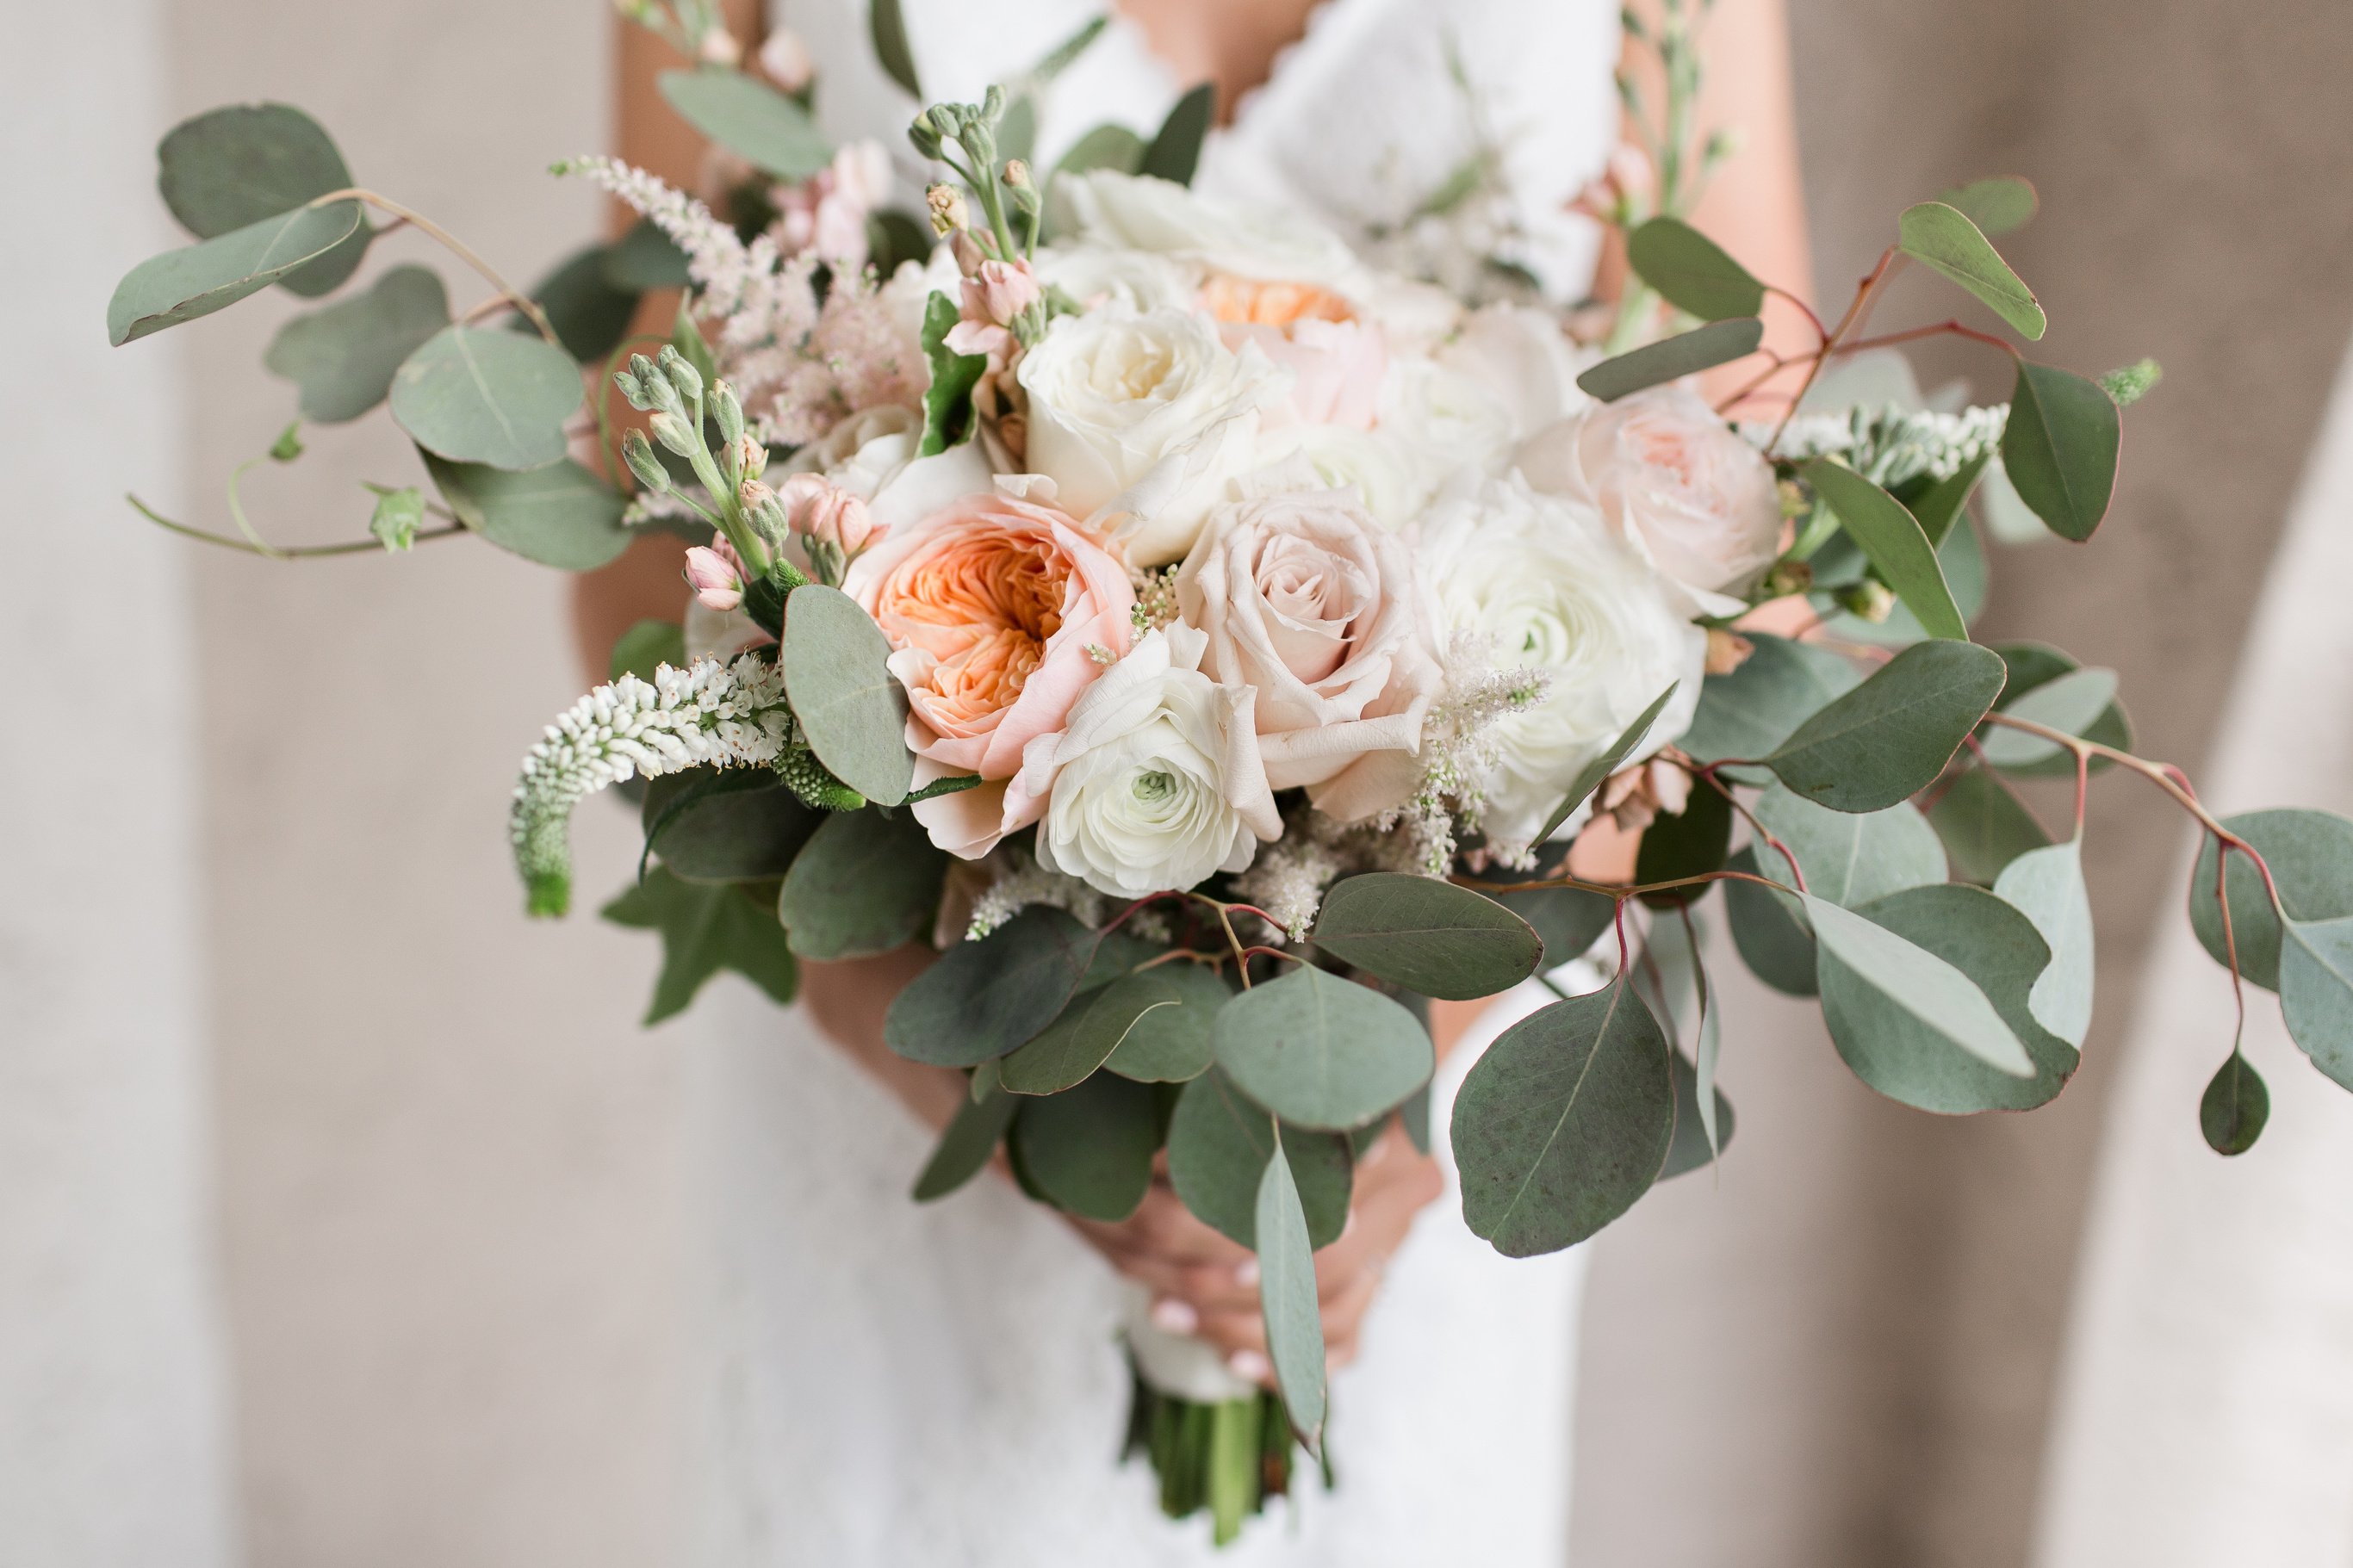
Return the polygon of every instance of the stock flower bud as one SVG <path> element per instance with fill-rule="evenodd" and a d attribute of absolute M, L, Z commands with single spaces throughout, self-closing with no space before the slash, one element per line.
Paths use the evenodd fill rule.
<path fill-rule="evenodd" d="M 682 402 L 691 404 L 703 396 L 703 384 L 700 374 L 691 363 L 673 347 L 666 345 L 660 350 L 658 363 Z"/>
<path fill-rule="evenodd" d="M 849 557 L 861 551 L 877 531 L 865 500 L 814 474 L 803 473 L 789 478 L 777 498 L 786 513 L 791 530 L 816 542 L 833 545 Z"/>
<path fill-rule="evenodd" d="M 744 421 L 740 402 L 733 389 L 724 380 L 715 382 L 712 395 L 712 411 L 724 444 L 737 447 L 744 433 Z"/>
<path fill-rule="evenodd" d="M 774 84 L 788 94 L 797 94 L 808 86 L 815 74 L 814 59 L 806 43 L 791 29 L 780 26 L 770 32 L 756 55 L 759 67 Z"/>
<path fill-rule="evenodd" d="M 683 416 L 683 405 L 676 389 L 664 373 L 641 353 L 631 356 L 629 370 L 634 386 L 625 384 L 623 390 L 628 395 L 633 407 L 645 412 L 668 412 Z"/>
<path fill-rule="evenodd" d="M 910 125 L 908 133 L 911 142 L 924 158 L 937 159 L 942 148 L 943 135 L 933 109 L 926 109 L 916 115 Z"/>
<path fill-rule="evenodd" d="M 950 238 L 951 250 L 960 272 L 966 278 L 974 277 L 987 258 L 968 229 L 958 228 Z"/>
<path fill-rule="evenodd" d="M 653 437 L 678 456 L 692 458 L 705 450 L 697 434 L 681 416 L 664 410 L 654 414 L 649 423 Z"/>
<path fill-rule="evenodd" d="M 622 455 L 626 465 L 645 489 L 653 493 L 666 493 L 670 488 L 670 479 L 643 431 L 633 428 L 626 433 L 622 441 Z"/>
<path fill-rule="evenodd" d="M 962 192 L 952 184 L 941 181 L 929 186 L 925 195 L 932 226 L 935 234 L 944 237 L 951 233 L 967 227 L 969 223 L 969 206 Z"/>
<path fill-rule="evenodd" d="M 1041 289 L 1027 262 L 983 261 L 960 285 L 965 319 L 982 321 L 997 326 L 1009 326 L 1041 298 Z"/>
<path fill-rule="evenodd" d="M 1016 190 L 1034 188 L 1030 170 L 1026 161 L 1018 158 L 1008 160 L 1001 174 L 1001 182 L 1008 187 Z"/>
<path fill-rule="evenodd" d="M 764 475 L 767 463 L 768 456 L 765 447 L 747 431 L 742 431 L 734 437 L 736 463 L 739 472 L 747 479 L 758 479 Z"/>
<path fill-rule="evenodd" d="M 742 605 L 744 584 L 741 563 L 732 547 L 722 538 L 711 547 L 690 547 L 685 555 L 684 576 L 699 601 L 709 609 L 721 612 L 733 611 Z"/>

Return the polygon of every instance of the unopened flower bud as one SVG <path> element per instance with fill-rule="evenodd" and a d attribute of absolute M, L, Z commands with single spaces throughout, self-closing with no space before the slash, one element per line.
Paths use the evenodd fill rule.
<path fill-rule="evenodd" d="M 649 423 L 652 435 L 662 446 L 680 456 L 691 458 L 705 451 L 699 436 L 681 416 L 665 410 L 654 414 Z"/>
<path fill-rule="evenodd" d="M 698 401 L 703 395 L 703 384 L 700 374 L 692 364 L 672 346 L 665 345 L 659 352 L 658 363 L 682 401 L 690 405 Z"/>
<path fill-rule="evenodd" d="M 997 326 L 1009 326 L 1042 296 L 1040 287 L 1026 262 L 983 261 L 962 286 L 966 316 L 976 315 Z"/>
<path fill-rule="evenodd" d="M 861 551 L 876 531 L 865 500 L 816 475 L 803 473 L 788 479 L 778 498 L 792 530 L 817 542 L 833 545 L 848 556 Z"/>
<path fill-rule="evenodd" d="M 943 182 L 930 185 L 925 195 L 932 226 L 935 234 L 944 237 L 969 226 L 969 207 L 962 191 L 952 184 Z"/>
<path fill-rule="evenodd" d="M 1000 176 L 1003 184 L 1012 189 L 1034 188 L 1030 170 L 1026 161 L 1018 158 L 1007 160 Z"/>
<path fill-rule="evenodd" d="M 920 154 L 928 159 L 937 159 L 942 149 L 943 132 L 935 118 L 935 109 L 927 109 L 916 114 L 909 128 L 909 138 Z"/>
<path fill-rule="evenodd" d="M 958 228 L 950 237 L 950 247 L 960 272 L 967 279 L 976 275 L 987 258 L 968 229 Z"/>
<path fill-rule="evenodd" d="M 731 386 L 724 380 L 715 382 L 712 394 L 711 410 L 723 442 L 732 447 L 737 445 L 744 435 L 744 417 L 740 402 Z"/>
<path fill-rule="evenodd" d="M 789 94 L 797 94 L 809 85 L 815 74 L 814 59 L 806 43 L 791 29 L 779 26 L 770 33 L 758 50 L 757 60 L 761 69 L 776 86 Z"/>
<path fill-rule="evenodd" d="M 747 431 L 744 431 L 735 439 L 735 457 L 738 471 L 744 477 L 756 479 L 764 475 L 767 463 L 768 456 L 766 449 Z"/>
<path fill-rule="evenodd" d="M 980 118 L 992 126 L 1002 118 L 1005 109 L 1005 95 L 1001 86 L 992 83 L 986 89 L 983 101 L 979 108 Z"/>
<path fill-rule="evenodd" d="M 713 27 L 703 35 L 698 51 L 701 60 L 706 64 L 732 68 L 741 61 L 742 48 L 736 39 L 723 27 Z"/>
<path fill-rule="evenodd" d="M 1859 618 L 1874 625 L 1883 623 L 1894 609 L 1896 598 L 1887 586 L 1874 579 L 1866 579 L 1837 593 L 1837 599 L 1841 608 Z"/>
<path fill-rule="evenodd" d="M 626 433 L 622 441 L 622 455 L 626 465 L 645 489 L 653 493 L 666 493 L 670 488 L 670 479 L 643 431 L 632 428 Z"/>
<path fill-rule="evenodd" d="M 739 558 L 723 539 L 712 547 L 691 547 L 686 552 L 683 576 L 702 605 L 723 613 L 739 608 L 743 601 L 744 583 Z"/>
<path fill-rule="evenodd" d="M 642 354 L 632 355 L 629 367 L 630 382 L 623 384 L 623 389 L 634 407 L 641 411 L 661 411 L 683 415 L 683 406 L 677 391 L 667 376 Z"/>
<path fill-rule="evenodd" d="M 1704 673 L 1713 676 L 1729 675 L 1737 669 L 1755 652 L 1755 644 L 1748 638 L 1723 627 L 1711 627 L 1706 630 Z"/>

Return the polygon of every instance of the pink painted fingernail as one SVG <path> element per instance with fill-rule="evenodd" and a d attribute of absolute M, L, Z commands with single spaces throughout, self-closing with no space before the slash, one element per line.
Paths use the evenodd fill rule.
<path fill-rule="evenodd" d="M 1245 1349 L 1235 1352 L 1228 1359 L 1228 1368 L 1235 1376 L 1247 1382 L 1262 1383 L 1271 1374 L 1271 1367 L 1266 1357 L 1255 1351 Z"/>
<path fill-rule="evenodd" d="M 1258 1260 L 1254 1257 L 1245 1260 L 1234 1268 L 1234 1278 L 1239 1285 L 1245 1288 L 1253 1287 L 1259 1282 L 1261 1272 Z"/>
<path fill-rule="evenodd" d="M 1188 1334 L 1198 1326 L 1198 1312 L 1190 1303 L 1176 1298 L 1162 1298 L 1152 1304 L 1148 1316 L 1153 1325 L 1166 1332 L 1180 1335 Z"/>

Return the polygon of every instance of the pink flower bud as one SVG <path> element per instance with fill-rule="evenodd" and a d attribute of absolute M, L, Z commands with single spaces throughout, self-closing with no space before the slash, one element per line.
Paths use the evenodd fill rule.
<path fill-rule="evenodd" d="M 862 550 L 877 531 L 865 500 L 816 475 L 803 473 L 789 478 L 779 495 L 792 529 L 815 542 L 834 544 L 848 557 Z"/>
<path fill-rule="evenodd" d="M 702 605 L 715 611 L 725 612 L 739 608 L 744 597 L 744 576 L 740 561 L 733 548 L 723 540 L 718 540 L 712 547 L 691 547 L 686 552 L 684 576 Z"/>
<path fill-rule="evenodd" d="M 813 58 L 805 41 L 788 28 L 777 27 L 769 34 L 762 45 L 757 57 L 760 68 L 775 85 L 788 93 L 799 93 L 813 79 L 815 68 Z"/>
<path fill-rule="evenodd" d="M 747 478 L 757 479 L 765 473 L 767 462 L 767 451 L 747 430 L 739 437 L 736 454 L 739 473 Z"/>
<path fill-rule="evenodd" d="M 968 230 L 959 228 L 950 238 L 950 247 L 959 270 L 966 279 L 976 276 L 987 258 Z"/>
<path fill-rule="evenodd" d="M 1026 261 L 1006 262 L 983 261 L 974 275 L 966 278 L 961 285 L 963 315 L 967 320 L 1008 327 L 1041 297 L 1041 289 Z"/>

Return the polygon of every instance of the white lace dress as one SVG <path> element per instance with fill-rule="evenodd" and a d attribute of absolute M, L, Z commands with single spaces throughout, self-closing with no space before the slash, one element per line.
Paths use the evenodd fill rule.
<path fill-rule="evenodd" d="M 1147 1466 L 1117 1463 L 1130 1390 L 1119 1339 L 1123 1284 L 1058 1218 L 987 1174 L 944 1203 L 918 1207 L 906 1195 L 933 1135 L 794 1013 L 727 984 L 713 986 L 693 1015 L 701 1163 L 689 1197 L 705 1229 L 695 1258 L 701 1366 L 688 1475 L 698 1564 L 724 1568 L 1146 1568 L 1182 1564 L 1529 1568 L 1563 1561 L 1569 1467 L 1569 1394 L 1581 1256 L 1507 1261 L 1465 1230 L 1452 1193 L 1425 1212 L 1397 1257 L 1364 1329 L 1359 1362 L 1334 1376 L 1330 1445 L 1339 1486 L 1329 1496 L 1309 1477 L 1222 1553 L 1208 1545 L 1207 1520 L 1165 1521 Z M 1614 121 L 1615 0 L 1333 0 L 1205 155 L 1203 186 L 1308 207 L 1347 231 L 1404 216 L 1473 146 L 1472 115 L 1447 62 L 1457 57 L 1489 132 L 1505 143 L 1531 267 L 1556 291 L 1575 293 L 1590 269 L 1591 237 L 1558 216 L 1560 205 L 1599 168 Z M 934 96 L 976 100 L 987 81 L 1025 68 L 1100 8 L 1087 0 L 904 0 L 922 78 Z M 781 15 L 822 61 L 820 111 L 836 136 L 872 135 L 899 151 L 912 106 L 871 62 L 862 0 L 787 0 Z M 1041 163 L 1092 124 L 1112 118 L 1149 132 L 1181 89 L 1128 27 L 1116 24 L 1060 82 L 1040 121 Z M 1439 1088 L 1437 1125 L 1476 1048 L 1545 997 L 1504 998 L 1453 1058 Z"/>

